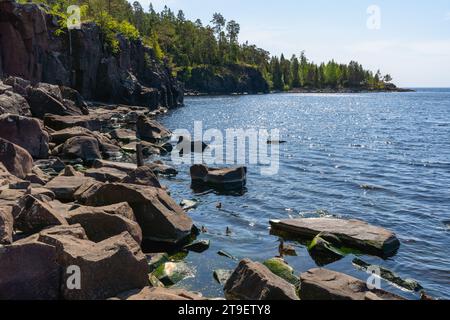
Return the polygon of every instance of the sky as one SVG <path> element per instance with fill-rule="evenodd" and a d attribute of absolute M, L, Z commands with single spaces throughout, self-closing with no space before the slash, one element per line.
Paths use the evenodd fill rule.
<path fill-rule="evenodd" d="M 209 23 L 214 12 L 221 12 L 227 20 L 235 20 L 241 25 L 240 42 L 247 41 L 267 50 L 275 56 L 284 53 L 286 57 L 305 51 L 308 58 L 317 63 L 333 59 L 341 63 L 347 63 L 353 60 L 360 62 L 367 68 L 374 71 L 380 69 L 383 74 L 387 73 L 391 74 L 396 84 L 403 87 L 450 87 L 450 0 L 340 0 L 282 0 L 276 1 L 257 0 L 139 0 L 146 11 L 151 1 L 156 11 L 160 11 L 166 5 L 175 11 L 183 10 L 187 18 L 193 20 L 200 18 L 205 25 Z"/>

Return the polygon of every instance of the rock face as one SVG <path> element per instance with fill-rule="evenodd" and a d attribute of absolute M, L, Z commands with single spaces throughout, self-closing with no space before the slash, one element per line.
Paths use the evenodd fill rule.
<path fill-rule="evenodd" d="M 29 152 L 32 157 L 37 158 L 44 159 L 48 157 L 49 145 L 48 147 L 49 138 L 47 132 L 44 131 L 41 123 L 36 119 L 14 115 L 4 115 L 0 117 L 0 137 L 5 139 L 23 148 Z"/>
<path fill-rule="evenodd" d="M 19 178 L 23 179 L 32 172 L 33 160 L 30 154 L 24 149 L 19 146 L 14 144 L 7 140 L 0 138 L 0 161 L 9 172 Z"/>
<path fill-rule="evenodd" d="M 228 280 L 224 288 L 226 298 L 230 300 L 299 300 L 296 294 L 294 285 L 279 277 L 272 273 L 268 268 L 261 264 L 245 259 L 240 262 L 237 268 Z"/>
<path fill-rule="evenodd" d="M 152 187 L 143 187 L 136 184 L 106 184 L 102 186 L 86 200 L 86 204 L 94 206 L 110 205 L 115 203 L 126 202 L 132 207 L 138 223 L 141 227 L 144 240 L 173 243 L 177 243 L 183 240 L 190 235 L 192 227 L 192 220 L 185 213 L 165 191 L 161 189 Z"/>
<path fill-rule="evenodd" d="M 301 283 L 299 292 L 301 300 L 373 300 L 374 297 L 380 300 L 405 300 L 400 297 L 382 290 L 369 290 L 364 282 L 351 276 L 325 269 L 312 269 L 305 273 L 301 274 L 300 279 Z"/>
<path fill-rule="evenodd" d="M 67 271 L 69 266 L 78 266 L 80 273 L 80 290 L 71 290 L 67 285 L 70 276 L 67 272 L 62 272 L 61 287 L 61 298 L 68 300 L 93 300 L 104 299 L 135 288 L 142 288 L 148 285 L 148 268 L 145 256 L 139 246 L 127 232 L 98 243 L 91 242 L 87 239 L 85 234 L 78 232 L 74 234 L 73 228 L 78 226 L 72 226 L 68 229 L 59 228 L 46 230 L 39 235 L 38 241 L 56 247 L 56 262 L 61 266 L 62 270 Z"/>
<path fill-rule="evenodd" d="M 95 180 L 91 178 L 82 176 L 71 176 L 67 177 L 63 176 L 58 176 L 53 179 L 45 185 L 45 188 L 51 190 L 55 195 L 58 200 L 65 202 L 75 201 L 75 194 L 79 188 L 86 184 L 91 184 L 95 183 Z"/>
<path fill-rule="evenodd" d="M 192 69 L 191 74 L 185 85 L 188 91 L 211 94 L 251 93 L 252 94 L 269 92 L 269 87 L 266 80 L 263 77 L 260 71 L 255 68 L 236 65 L 227 65 L 229 66 L 221 67 L 200 66 Z"/>
<path fill-rule="evenodd" d="M 26 243 L 18 243 L 0 248 L 0 300 L 54 300 L 59 298 L 60 284 L 60 268 L 56 261 L 56 251 L 54 247 L 43 243 L 33 241 Z"/>
<path fill-rule="evenodd" d="M 18 94 L 14 92 L 10 91 L 6 91 L 2 94 L 0 94 L 0 114 L 6 114 L 6 113 L 26 116 L 30 116 L 31 114 L 30 108 L 25 98 Z"/>
<path fill-rule="evenodd" d="M 294 236 L 305 239 L 311 240 L 320 233 L 327 233 L 336 236 L 345 246 L 363 251 L 369 253 L 382 256 L 389 256 L 393 254 L 398 250 L 400 243 L 394 233 L 382 228 L 370 225 L 365 222 L 357 220 L 348 220 L 328 218 L 311 218 L 303 219 L 298 219 L 284 220 L 280 221 L 276 220 L 270 221 L 272 230 L 286 232 Z"/>
<path fill-rule="evenodd" d="M 2 245 L 11 244 L 13 241 L 12 237 L 13 231 L 13 227 L 14 221 L 12 213 L 11 207 L 5 207 L 7 206 L 3 207 L 0 207 L 0 245 Z"/>
<path fill-rule="evenodd" d="M 141 41 L 129 41 L 119 36 L 120 53 L 115 55 L 108 51 L 103 44 L 102 35 L 99 28 L 91 23 L 83 24 L 81 30 L 70 31 L 72 52 L 70 52 L 69 37 L 68 32 L 60 36 L 54 36 L 56 28 L 51 19 L 37 4 L 20 4 L 10 1 L 1 1 L 0 6 L 0 41 L 2 74 L 18 76 L 35 82 L 46 82 L 71 87 L 79 91 L 85 99 L 146 106 L 154 109 L 159 105 L 170 108 L 179 105 L 183 100 L 183 94 L 181 86 L 171 75 L 170 70 L 156 60 L 153 50 L 144 46 Z"/>

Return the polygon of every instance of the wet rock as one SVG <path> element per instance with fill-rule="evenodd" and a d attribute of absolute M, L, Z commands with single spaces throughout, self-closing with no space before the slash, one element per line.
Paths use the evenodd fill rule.
<path fill-rule="evenodd" d="M 295 287 L 283 279 L 274 274 L 265 266 L 247 259 L 243 259 L 240 263 L 225 285 L 224 289 L 225 295 L 228 300 L 299 300 L 296 294 Z"/>
<path fill-rule="evenodd" d="M 191 277 L 195 275 L 192 269 L 184 262 L 168 262 L 159 266 L 152 274 L 158 279 L 166 286 L 172 286 L 185 279 Z"/>
<path fill-rule="evenodd" d="M 71 275 L 63 271 L 61 282 L 61 297 L 66 300 L 95 300 L 104 299 L 135 288 L 142 288 L 148 285 L 147 265 L 145 257 L 136 241 L 126 232 L 98 243 L 95 243 L 84 238 L 77 237 L 71 234 L 61 234 L 61 232 L 52 233 L 52 229 L 49 229 L 39 235 L 39 241 L 56 247 L 56 259 L 59 265 L 65 270 L 70 266 L 76 265 L 80 268 L 81 278 L 81 283 L 80 290 L 71 290 L 65 285 L 68 279 Z"/>
<path fill-rule="evenodd" d="M 48 145 L 49 139 L 48 134 L 43 129 L 41 122 L 36 119 L 15 115 L 2 115 L 0 118 L 0 137 L 9 141 L 23 148 L 29 152 L 32 157 L 37 158 L 48 158 L 49 147 Z"/>
<path fill-rule="evenodd" d="M 75 159 L 79 158 L 87 162 L 91 162 L 97 159 L 101 159 L 102 158 L 97 139 L 90 137 L 75 137 L 66 141 L 63 147 L 62 152 L 64 156 L 69 159 Z"/>
<path fill-rule="evenodd" d="M 156 288 L 152 287 L 146 287 L 141 290 L 137 290 L 121 295 L 124 299 L 128 300 L 149 301 L 173 301 L 206 300 L 200 294 L 191 292 L 181 289 Z"/>
<path fill-rule="evenodd" d="M 183 156 L 184 154 L 197 153 L 203 153 L 208 147 L 208 145 L 202 141 L 191 141 L 190 138 L 186 138 L 180 135 L 176 148 L 179 152 L 180 156 Z"/>
<path fill-rule="evenodd" d="M 299 278 L 294 275 L 294 269 L 290 266 L 288 265 L 284 259 L 280 258 L 274 258 L 266 260 L 263 264 L 271 271 L 271 272 L 285 280 L 290 283 L 296 286 L 299 282 Z"/>
<path fill-rule="evenodd" d="M 85 176 L 90 177 L 98 181 L 103 182 L 119 182 L 123 180 L 127 175 L 125 172 L 117 169 L 111 168 L 92 168 L 94 169 L 89 169 L 85 172 Z"/>
<path fill-rule="evenodd" d="M 58 225 L 67 225 L 68 223 L 60 213 L 55 210 L 48 204 L 31 195 L 27 195 L 20 199 L 13 212 L 14 216 L 14 228 L 26 233 L 33 233 L 38 232 L 45 228 Z"/>
<path fill-rule="evenodd" d="M 75 201 L 75 194 L 78 189 L 86 183 L 94 184 L 95 180 L 88 177 L 77 177 L 79 176 L 72 177 L 58 176 L 53 179 L 45 185 L 45 188 L 51 190 L 55 195 L 58 200 L 65 202 L 70 202 Z"/>
<path fill-rule="evenodd" d="M 162 188 L 161 184 L 160 184 L 158 179 L 149 166 L 142 166 L 133 171 L 128 173 L 128 175 L 121 180 L 121 183 L 130 184 L 134 184 L 138 185 L 154 187 L 158 188 Z"/>
<path fill-rule="evenodd" d="M 325 269 L 313 269 L 301 274 L 300 279 L 301 283 L 299 292 L 301 300 L 366 300 L 367 294 L 376 296 L 381 300 L 405 300 L 400 297 L 382 290 L 375 289 L 373 290 L 369 290 L 364 282 L 348 275 Z"/>
<path fill-rule="evenodd" d="M 11 244 L 13 241 L 12 234 L 13 236 L 13 227 L 14 221 L 12 213 L 12 207 L 5 206 L 1 206 L 3 207 L 0 207 L 0 245 L 4 245 Z"/>
<path fill-rule="evenodd" d="M 213 272 L 213 276 L 216 281 L 223 286 L 225 286 L 226 283 L 233 273 L 233 270 L 229 270 L 219 269 Z"/>
<path fill-rule="evenodd" d="M 394 233 L 382 228 L 370 225 L 365 222 L 357 220 L 348 220 L 329 218 L 299 218 L 301 219 L 280 220 L 274 220 L 270 221 L 273 232 L 281 231 L 298 238 L 307 239 L 312 239 L 319 234 L 323 232 L 337 236 L 342 242 L 344 246 L 360 250 L 360 251 L 376 255 L 385 256 L 389 256 L 395 254 L 401 244 Z"/>
<path fill-rule="evenodd" d="M 0 138 L 0 161 L 9 172 L 18 178 L 23 179 L 32 172 L 33 160 L 30 154 L 26 150 L 19 146 L 7 140 Z"/>
<path fill-rule="evenodd" d="M 145 187 L 129 184 L 105 184 L 99 188 L 96 192 L 87 199 L 86 204 L 98 206 L 107 205 L 122 202 L 128 202 L 133 209 L 134 213 L 143 233 L 143 239 L 151 241 L 156 241 L 172 243 L 177 243 L 185 239 L 190 235 L 192 227 L 192 221 L 165 191 L 159 188 Z"/>
<path fill-rule="evenodd" d="M 83 227 L 89 239 L 94 242 L 100 242 L 115 236 L 119 235 L 124 232 L 128 232 L 139 245 L 142 241 L 142 232 L 139 226 L 136 222 L 118 214 L 110 214 L 99 208 L 94 209 L 90 211 L 88 207 L 81 210 L 68 211 L 65 216 L 69 224 L 78 224 Z"/>
<path fill-rule="evenodd" d="M 10 114 L 26 116 L 31 116 L 31 112 L 28 103 L 25 98 L 18 94 L 10 91 L 4 91 L 0 96 L 0 114 Z"/>
<path fill-rule="evenodd" d="M 202 241 L 197 241 L 191 244 L 184 246 L 184 249 L 189 251 L 198 253 L 202 253 L 209 249 L 210 245 L 210 241 L 208 240 L 200 240 Z"/>
<path fill-rule="evenodd" d="M 403 279 L 393 272 L 387 269 L 380 266 L 371 265 L 361 260 L 362 259 L 355 258 L 352 263 L 359 269 L 367 272 L 370 270 L 380 270 L 380 277 L 385 280 L 389 282 L 406 290 L 416 292 L 423 290 L 423 288 L 416 280 L 410 279 Z"/>
<path fill-rule="evenodd" d="M 206 185 L 223 189 L 228 189 L 243 188 L 246 183 L 246 177 L 247 171 L 246 167 L 240 167 L 236 168 L 224 169 L 209 168 L 203 165 L 195 165 L 191 167 L 190 172 L 193 184 L 198 185 Z"/>
<path fill-rule="evenodd" d="M 333 235 L 330 235 L 326 233 L 321 233 L 316 236 L 308 247 L 308 250 L 311 256 L 318 266 L 324 266 L 335 262 L 341 259 L 345 256 L 345 253 L 339 249 L 342 245 L 339 239 Z"/>
<path fill-rule="evenodd" d="M 163 142 L 169 140 L 171 136 L 171 132 L 167 129 L 157 122 L 150 119 L 144 116 L 140 116 L 137 121 L 136 127 L 137 129 L 136 135 L 141 139 L 152 143 L 156 143 Z"/>
<path fill-rule="evenodd" d="M 148 255 L 147 254 L 147 258 L 149 269 L 149 271 L 152 272 L 158 268 L 158 267 L 167 262 L 169 262 L 169 255 L 166 253 L 156 253 Z"/>
<path fill-rule="evenodd" d="M 238 261 L 237 260 L 237 258 L 236 258 L 229 253 L 225 251 L 221 250 L 217 252 L 218 255 L 228 258 L 232 260 Z"/>
<path fill-rule="evenodd" d="M 0 300 L 55 300 L 59 298 L 60 275 L 61 271 L 59 266 L 56 262 L 56 251 L 54 247 L 49 245 L 34 241 L 35 242 L 22 243 L 18 242 L 8 246 L 0 247 Z"/>

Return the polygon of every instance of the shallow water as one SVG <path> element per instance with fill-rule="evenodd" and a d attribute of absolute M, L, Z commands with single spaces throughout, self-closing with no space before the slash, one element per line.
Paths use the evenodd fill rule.
<path fill-rule="evenodd" d="M 222 195 L 215 193 L 195 194 L 190 188 L 189 165 L 178 166 L 179 176 L 170 180 L 162 180 L 176 200 L 196 199 L 200 201 L 198 208 L 189 212 L 197 226 L 204 226 L 209 230 L 199 238 L 211 240 L 211 248 L 203 254 L 190 253 L 186 261 L 195 269 L 196 276 L 181 282 L 179 286 L 201 292 L 206 296 L 223 296 L 222 288 L 212 277 L 214 269 L 235 269 L 237 262 L 218 255 L 216 251 L 225 250 L 239 259 L 248 257 L 259 262 L 278 255 L 278 238 L 269 234 L 269 220 L 304 216 L 331 215 L 339 217 L 360 219 L 395 231 L 401 242 L 401 247 L 397 255 L 387 260 L 362 255 L 363 260 L 392 270 L 402 277 L 416 279 L 430 295 L 441 298 L 450 298 L 450 182 L 450 89 L 422 89 L 414 93 L 340 94 L 283 94 L 252 96 L 186 98 L 186 107 L 177 109 L 159 119 L 170 129 L 186 128 L 192 132 L 194 121 L 203 121 L 204 128 L 255 128 L 280 129 L 286 144 L 280 145 L 280 174 L 270 177 L 262 176 L 257 165 L 249 165 L 247 191 L 242 195 Z M 317 266 L 301 244 L 293 243 L 299 256 L 286 258 L 299 274 Z M 351 265 L 353 255 L 326 267 L 366 280 L 368 276 Z M 383 288 L 413 299 L 418 296 L 396 289 L 383 281 Z M 227 226 L 233 231 L 228 237 L 225 231 Z M 222 210 L 215 207 L 218 202 L 223 204 Z M 170 156 L 163 161 L 170 163 Z"/>

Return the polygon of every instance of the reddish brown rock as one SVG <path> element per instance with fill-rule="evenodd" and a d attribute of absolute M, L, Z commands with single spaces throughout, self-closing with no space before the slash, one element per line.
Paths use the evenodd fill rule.
<path fill-rule="evenodd" d="M 230 300 L 299 300 L 294 285 L 279 277 L 270 271 L 267 267 L 262 264 L 254 262 L 245 258 L 240 263 L 225 285 L 224 290 L 226 298 Z"/>
<path fill-rule="evenodd" d="M 68 202 L 75 201 L 75 195 L 79 188 L 83 186 L 87 187 L 92 185 L 96 181 L 93 179 L 88 177 L 80 176 L 67 177 L 63 176 L 57 176 L 45 185 L 45 188 L 51 190 L 55 195 L 56 199 L 64 202 Z"/>
<path fill-rule="evenodd" d="M 171 132 L 167 129 L 157 122 L 149 118 L 144 116 L 140 116 L 137 121 L 136 127 L 137 129 L 136 135 L 141 139 L 153 143 L 157 143 L 169 140 L 171 136 Z"/>
<path fill-rule="evenodd" d="M 301 300 L 375 300 L 374 298 L 381 300 L 404 300 L 403 298 L 385 291 L 376 289 L 369 290 L 365 282 L 350 276 L 337 272 L 325 269 L 313 269 L 300 275 L 300 289 L 299 291 Z"/>
<path fill-rule="evenodd" d="M 48 204 L 31 195 L 27 195 L 20 199 L 17 205 L 14 209 L 14 228 L 27 233 L 33 233 L 38 232 L 45 228 L 58 225 L 64 225 L 68 224 L 66 220 L 60 213 L 55 210 Z"/>
<path fill-rule="evenodd" d="M 41 122 L 36 119 L 15 115 L 2 115 L 0 118 L 0 137 L 9 141 L 23 148 L 29 152 L 32 157 L 37 158 L 47 158 L 49 149 L 48 143 L 49 139 L 47 132 L 44 131 Z"/>
<path fill-rule="evenodd" d="M 12 213 L 12 207 L 8 206 L 1 206 L 0 209 L 0 245 L 4 245 L 11 244 L 13 241 L 12 237 L 13 233 L 13 227 L 14 221 Z"/>
<path fill-rule="evenodd" d="M 96 242 L 100 242 L 120 234 L 127 231 L 139 245 L 142 241 L 142 232 L 138 224 L 134 221 L 117 214 L 109 214 L 105 212 L 100 208 L 93 208 L 93 210 L 89 210 L 89 206 L 84 208 L 75 210 L 68 211 L 65 216 L 69 224 L 78 224 L 82 226 L 86 232 L 89 240 Z"/>
<path fill-rule="evenodd" d="M 66 300 L 96 300 L 105 299 L 135 288 L 142 288 L 148 285 L 148 268 L 145 256 L 142 252 L 138 243 L 126 232 L 98 243 L 83 239 L 71 235 L 51 234 L 51 229 L 45 231 L 46 234 L 41 233 L 38 239 L 39 241 L 55 247 L 56 251 L 57 262 L 61 267 L 65 272 L 70 266 L 78 266 L 80 273 L 80 290 L 71 290 L 67 285 L 71 275 L 66 272 L 62 273 L 61 286 L 61 297 Z"/>
<path fill-rule="evenodd" d="M 131 163 L 117 162 L 110 161 L 98 159 L 96 160 L 95 160 L 93 164 L 93 168 L 111 168 L 123 171 L 128 174 L 129 173 L 133 171 L 137 168 L 136 164 Z"/>
<path fill-rule="evenodd" d="M 103 182 L 119 182 L 127 176 L 127 174 L 123 171 L 113 168 L 92 168 L 94 169 L 89 169 L 85 171 L 85 176 L 90 177 L 98 181 Z"/>
<path fill-rule="evenodd" d="M 66 141 L 62 149 L 63 156 L 69 159 L 75 159 L 79 158 L 85 161 L 93 161 L 96 159 L 100 159 L 102 158 L 97 139 L 90 137 L 75 137 Z"/>
<path fill-rule="evenodd" d="M 12 114 L 26 116 L 31 116 L 30 108 L 25 98 L 18 94 L 10 91 L 6 91 L 0 95 L 0 114 Z"/>
<path fill-rule="evenodd" d="M 55 300 L 59 298 L 61 269 L 56 260 L 56 251 L 54 247 L 49 245 L 38 242 L 30 242 L 26 243 L 18 243 L 0 248 L 0 300 Z"/>
<path fill-rule="evenodd" d="M 134 213 L 143 233 L 144 240 L 157 241 L 161 242 L 176 243 L 185 239 L 191 234 L 192 225 L 192 221 L 178 205 L 164 190 L 152 187 L 145 187 L 129 184 L 106 184 L 102 186 L 86 200 L 86 205 L 99 206 L 108 205 L 121 202 L 128 202 L 133 209 Z"/>
<path fill-rule="evenodd" d="M 215 187 L 227 189 L 230 188 L 243 188 L 246 184 L 247 167 L 227 168 L 220 169 L 214 168 L 209 168 L 203 165 L 193 165 L 190 170 L 191 177 L 194 184 L 202 184 Z"/>
<path fill-rule="evenodd" d="M 132 184 L 161 188 L 161 186 L 158 179 L 150 167 L 146 166 L 144 166 L 136 169 L 135 171 L 131 172 L 125 177 L 121 180 L 121 183 Z"/>
<path fill-rule="evenodd" d="M 32 172 L 33 160 L 30 154 L 24 149 L 18 146 L 7 140 L 0 138 L 0 161 L 9 172 L 18 178 L 23 179 Z"/>

